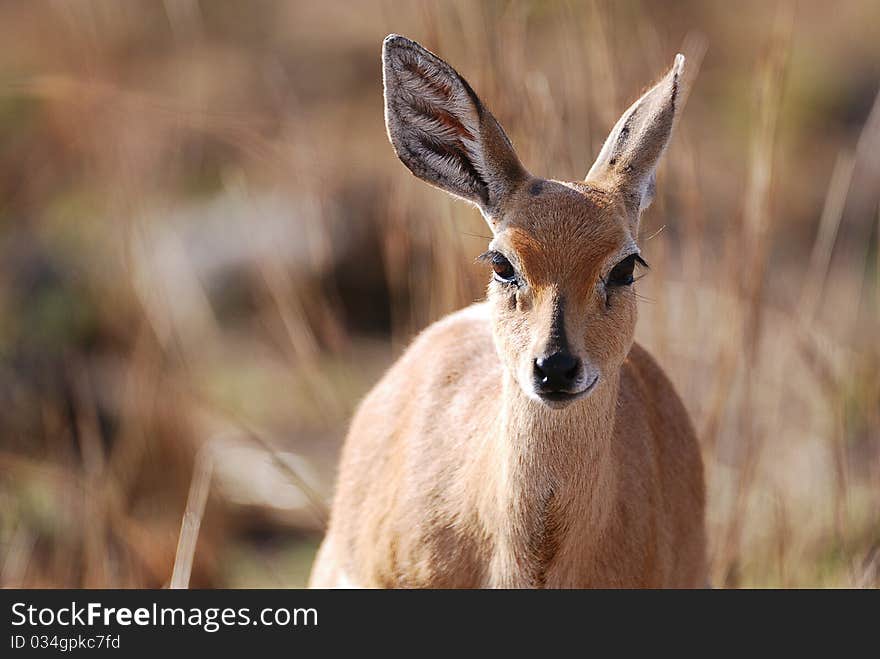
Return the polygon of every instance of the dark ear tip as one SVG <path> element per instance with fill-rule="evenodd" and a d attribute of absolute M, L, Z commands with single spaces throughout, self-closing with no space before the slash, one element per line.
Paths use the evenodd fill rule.
<path fill-rule="evenodd" d="M 416 45 L 415 42 L 400 35 L 392 33 L 385 38 L 383 42 L 383 53 L 387 53 L 391 50 L 398 48 L 410 48 Z"/>
<path fill-rule="evenodd" d="M 677 104 L 677 99 L 680 83 L 685 62 L 685 56 L 680 53 L 675 56 L 670 73 L 672 90 L 671 89 L 672 101 L 674 108 Z"/>
<path fill-rule="evenodd" d="M 681 74 L 683 70 L 685 63 L 686 59 L 684 55 L 679 53 L 674 57 L 673 70 L 677 76 Z"/>
<path fill-rule="evenodd" d="M 679 52 L 675 57 L 671 73 L 672 73 L 673 83 L 677 85 L 682 76 L 684 70 L 685 62 L 685 56 Z"/>

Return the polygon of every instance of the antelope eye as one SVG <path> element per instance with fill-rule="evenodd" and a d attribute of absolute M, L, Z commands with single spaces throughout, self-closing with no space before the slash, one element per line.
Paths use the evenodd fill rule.
<path fill-rule="evenodd" d="M 496 253 L 491 256 L 490 262 L 494 273 L 495 279 L 503 283 L 510 283 L 515 281 L 516 277 L 516 273 L 510 262 L 501 254 Z"/>
<path fill-rule="evenodd" d="M 605 282 L 607 286 L 625 286 L 634 283 L 634 268 L 637 263 L 647 267 L 645 261 L 637 254 L 632 254 L 619 262 L 610 272 Z"/>

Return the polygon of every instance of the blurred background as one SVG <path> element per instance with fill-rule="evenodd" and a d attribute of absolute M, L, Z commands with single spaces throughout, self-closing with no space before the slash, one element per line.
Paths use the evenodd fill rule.
<path fill-rule="evenodd" d="M 638 336 L 670 374 L 695 422 L 706 462 L 712 579 L 715 586 L 880 586 L 880 51 L 880 2 L 857 2 L 591 2 L 89 1 L 6 1 L 0 8 L 0 585 L 34 587 L 163 587 L 170 583 L 179 543 L 182 579 L 194 587 L 303 586 L 326 519 L 338 452 L 355 405 L 415 334 L 431 322 L 482 297 L 489 273 L 473 260 L 487 245 L 489 232 L 476 210 L 420 183 L 396 159 L 384 133 L 379 48 L 390 31 L 416 39 L 458 67 L 503 124 L 532 173 L 560 179 L 582 179 L 618 115 L 684 51 L 691 91 L 659 176 L 657 201 L 642 219 L 641 248 L 652 269 L 641 282 Z"/>

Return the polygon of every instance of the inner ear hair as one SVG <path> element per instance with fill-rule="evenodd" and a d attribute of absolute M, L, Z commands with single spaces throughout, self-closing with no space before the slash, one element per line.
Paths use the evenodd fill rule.
<path fill-rule="evenodd" d="M 507 136 L 467 82 L 447 63 L 415 42 L 397 35 L 390 35 L 383 43 L 383 73 L 385 100 L 385 117 L 389 138 L 400 160 L 418 177 L 435 186 L 478 205 L 487 217 L 492 217 L 505 197 L 528 175 L 520 163 Z"/>

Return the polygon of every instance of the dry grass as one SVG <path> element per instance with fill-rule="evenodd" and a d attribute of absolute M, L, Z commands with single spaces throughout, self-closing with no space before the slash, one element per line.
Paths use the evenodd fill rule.
<path fill-rule="evenodd" d="M 619 111 L 682 50 L 688 56 L 689 98 L 659 180 L 657 202 L 643 220 L 643 251 L 653 268 L 641 284 L 639 338 L 669 371 L 697 424 L 707 464 L 713 581 L 724 586 L 875 586 L 880 572 L 880 215 L 880 45 L 872 28 L 880 19 L 877 3 L 745 3 L 734 11 L 716 3 L 562 2 L 201 3 L 183 0 L 119 2 L 4 3 L 0 8 L 0 247 L 5 264 L 0 283 L 0 586 L 302 585 L 320 532 L 337 450 L 354 405 L 415 332 L 444 314 L 481 297 L 487 274 L 473 262 L 489 235 L 476 211 L 412 180 L 388 147 L 382 123 L 379 58 L 380 39 L 393 30 L 417 39 L 459 67 L 504 124 L 532 172 L 559 178 L 582 178 Z M 195 457 L 210 438 L 211 475 Z"/>

